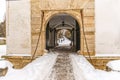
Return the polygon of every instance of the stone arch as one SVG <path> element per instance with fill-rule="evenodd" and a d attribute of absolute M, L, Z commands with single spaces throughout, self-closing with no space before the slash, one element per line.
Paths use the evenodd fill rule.
<path fill-rule="evenodd" d="M 81 28 L 82 24 L 81 15 L 80 11 L 48 11 L 46 12 L 45 10 L 44 15 L 44 23 L 43 21 L 44 31 L 46 29 L 47 25 L 47 24 L 51 18 L 58 14 L 64 14 L 62 13 L 67 14 L 71 16 L 75 19 L 76 19 L 76 20 L 80 26 Z"/>
<path fill-rule="evenodd" d="M 80 10 L 75 10 L 77 11 L 71 10 L 67 10 L 69 11 L 44 11 L 43 26 L 42 24 L 43 28 L 42 31 L 44 32 L 44 36 L 47 36 L 46 35 L 46 28 L 48 23 L 50 19 L 58 14 L 67 14 L 74 18 L 78 23 L 80 28 L 79 27 L 80 30 L 79 31 L 81 32 L 81 29 L 82 23 Z M 83 42 L 82 37 L 80 34 L 81 38 L 80 41 L 81 45 L 80 43 L 81 50 L 83 50 L 82 47 L 83 49 L 82 45 L 83 47 Z M 44 41 L 43 46 L 44 44 L 44 49 L 46 49 L 46 45 L 45 41 L 46 43 L 46 38 L 44 37 Z"/>

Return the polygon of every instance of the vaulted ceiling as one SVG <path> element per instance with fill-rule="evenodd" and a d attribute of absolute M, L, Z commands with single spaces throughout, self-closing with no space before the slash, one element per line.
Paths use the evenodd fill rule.
<path fill-rule="evenodd" d="M 57 15 L 51 18 L 49 22 L 49 26 L 52 28 L 58 27 L 61 28 L 59 27 L 66 28 L 71 28 L 75 27 L 76 24 L 76 20 L 74 18 L 67 14 L 61 14 Z"/>

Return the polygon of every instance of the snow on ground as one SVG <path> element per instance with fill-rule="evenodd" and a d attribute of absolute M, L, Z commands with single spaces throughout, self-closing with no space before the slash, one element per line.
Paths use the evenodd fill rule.
<path fill-rule="evenodd" d="M 8 71 L 6 75 L 7 76 L 1 77 L 0 76 L 0 80 L 43 80 L 50 74 L 55 63 L 58 55 L 57 53 L 55 54 L 54 55 L 51 51 L 51 53 L 45 55 L 41 57 L 40 57 L 33 61 L 22 69 L 13 69 L 12 67 L 13 65 L 8 61 L 4 60 L 0 60 L 0 68 L 6 68 L 4 67 L 8 66 Z M 70 54 L 71 62 L 72 60 L 73 71 L 75 78 L 75 80 L 120 80 L 120 72 L 112 71 L 109 72 L 101 70 L 95 69 L 86 59 L 86 58 L 81 55 L 74 54 Z M 116 61 L 113 61 L 108 64 L 109 66 L 113 65 L 114 62 L 114 66 L 118 66 L 114 68 L 116 69 L 120 69 L 118 65 L 120 61 L 120 60 Z"/>
<path fill-rule="evenodd" d="M 79 55 L 70 55 L 72 61 L 73 69 L 75 76 L 76 80 L 98 80 L 96 79 L 95 78 L 96 74 L 95 73 L 95 69 L 83 56 Z"/>
<path fill-rule="evenodd" d="M 107 65 L 108 67 L 114 71 L 120 71 L 120 60 L 114 60 L 107 63 Z"/>
<path fill-rule="evenodd" d="M 72 61 L 74 74 L 76 79 L 77 80 L 120 80 L 120 72 L 112 71 L 109 72 L 101 70 L 95 69 L 83 56 L 79 55 L 70 55 Z"/>
<path fill-rule="evenodd" d="M 0 61 L 0 69 L 5 69 L 7 67 L 12 67 L 14 65 L 12 63 L 6 60 L 2 59 Z"/>
<path fill-rule="evenodd" d="M 22 69 L 14 69 L 11 67 L 8 68 L 8 72 L 7 72 L 6 76 L 2 77 L 0 77 L 0 80 L 44 80 L 44 79 L 47 75 L 48 74 L 51 72 L 52 68 L 56 61 L 57 55 L 57 54 L 56 54 L 51 53 L 47 54 L 39 58 L 38 58 L 26 66 Z"/>
<path fill-rule="evenodd" d="M 71 42 L 71 41 L 64 36 L 62 37 L 64 38 L 60 38 L 57 42 L 59 47 L 60 46 L 70 46 Z"/>
<path fill-rule="evenodd" d="M 6 69 L 6 61 L 0 60 L 0 68 L 4 69 L 5 67 Z"/>
<path fill-rule="evenodd" d="M 96 76 L 97 74 L 96 78 L 97 76 L 97 80 L 120 80 L 120 72 L 118 72 L 112 71 L 108 72 L 101 70 L 96 70 Z"/>
<path fill-rule="evenodd" d="M 2 55 L 6 55 L 6 45 L 0 45 L 0 59 Z"/>

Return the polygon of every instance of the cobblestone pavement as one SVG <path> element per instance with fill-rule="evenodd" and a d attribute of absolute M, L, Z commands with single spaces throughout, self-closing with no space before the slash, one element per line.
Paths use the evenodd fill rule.
<path fill-rule="evenodd" d="M 72 69 L 71 61 L 69 57 L 70 52 L 68 51 L 60 51 L 62 50 L 58 51 L 60 50 L 57 51 L 59 55 L 58 56 L 55 64 L 53 68 L 51 73 L 47 79 L 44 80 L 75 80 L 73 72 L 73 67 Z"/>

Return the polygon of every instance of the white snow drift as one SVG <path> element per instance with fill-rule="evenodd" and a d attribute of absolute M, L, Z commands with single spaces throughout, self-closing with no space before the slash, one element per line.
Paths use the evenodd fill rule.
<path fill-rule="evenodd" d="M 73 68 L 74 73 L 76 80 L 120 80 L 120 72 L 113 71 L 107 72 L 108 71 L 98 70 L 96 69 L 85 59 L 86 58 L 80 55 L 71 55 L 71 57 Z"/>
<path fill-rule="evenodd" d="M 47 54 L 39 58 L 38 58 L 32 62 L 22 69 L 16 70 L 18 69 L 13 69 L 12 66 L 10 66 L 8 67 L 8 71 L 6 75 L 7 76 L 1 77 L 0 76 L 0 80 L 44 80 L 44 79 L 47 75 L 47 73 L 48 75 L 50 71 L 51 73 L 52 68 L 55 63 L 57 56 L 57 54 L 50 53 L 48 54 Z"/>
<path fill-rule="evenodd" d="M 1 57 L 1 56 L 6 54 L 6 45 L 0 45 L 0 59 Z"/>
<path fill-rule="evenodd" d="M 114 60 L 107 63 L 107 65 L 108 67 L 114 71 L 120 71 L 120 60 Z"/>
<path fill-rule="evenodd" d="M 56 61 L 57 57 L 58 54 L 48 53 L 50 54 L 47 54 L 39 58 L 38 58 L 32 62 L 22 69 L 13 69 L 12 66 L 13 66 L 10 62 L 6 61 L 1 62 L 0 65 L 1 68 L 6 68 L 4 67 L 8 66 L 8 71 L 6 75 L 7 76 L 1 77 L 0 76 L 0 80 L 42 80 L 46 79 L 51 72 L 52 71 L 52 67 L 53 67 Z M 75 80 L 120 80 L 120 72 L 112 71 L 109 72 L 101 70 L 95 69 L 86 59 L 86 58 L 81 55 L 71 54 L 70 57 L 72 62 L 73 70 L 75 78 Z M 115 62 L 117 64 L 118 64 L 119 60 L 117 63 Z"/>
<path fill-rule="evenodd" d="M 60 38 L 57 42 L 59 47 L 60 46 L 70 46 L 71 42 L 71 41 L 64 36 L 62 37 L 64 38 Z"/>

